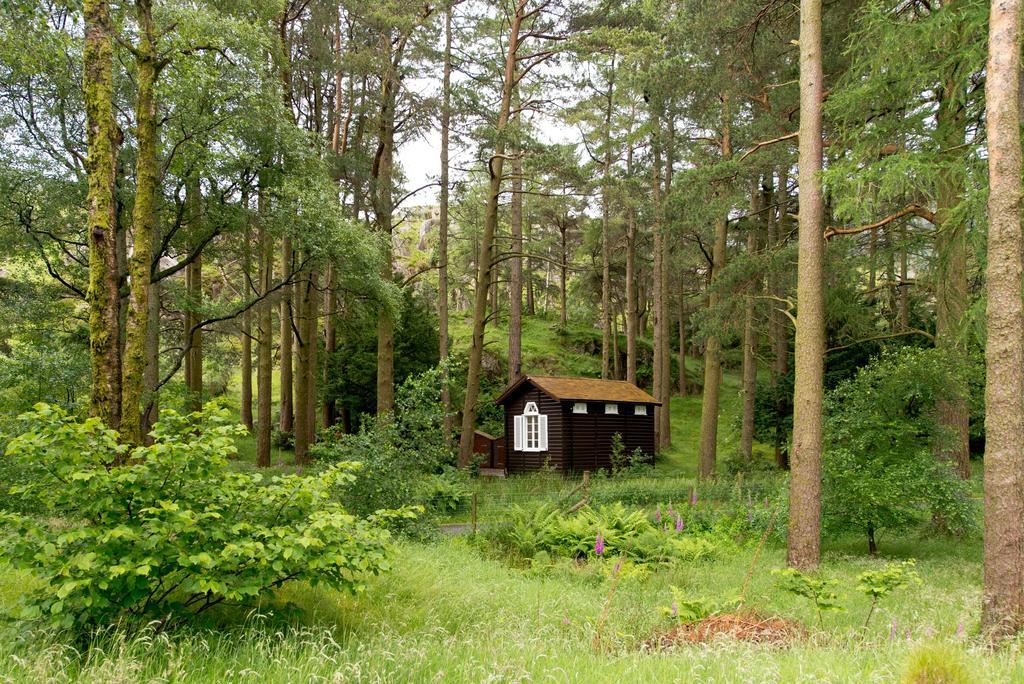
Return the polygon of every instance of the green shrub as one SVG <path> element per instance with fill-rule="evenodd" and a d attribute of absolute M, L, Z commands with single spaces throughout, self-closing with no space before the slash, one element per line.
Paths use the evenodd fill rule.
<path fill-rule="evenodd" d="M 871 553 L 875 550 L 878 531 L 900 531 L 938 517 L 949 531 L 964 533 L 976 524 L 967 485 L 940 455 L 947 450 L 951 436 L 936 420 L 936 401 L 963 396 L 963 382 L 941 352 L 908 347 L 884 353 L 829 395 L 826 402 L 825 453 L 823 472 L 823 516 L 828 529 L 833 532 L 856 531 L 866 535 Z"/>
<path fill-rule="evenodd" d="M 325 465 L 338 462 L 356 462 L 361 464 L 360 478 L 346 482 L 337 492 L 345 507 L 357 514 L 367 515 L 379 510 L 414 504 L 430 507 L 437 512 L 449 512 L 453 503 L 460 505 L 468 494 L 468 486 L 463 490 L 456 485 L 457 480 L 449 474 L 445 480 L 437 479 L 454 461 L 454 452 L 443 436 L 444 408 L 439 399 L 443 376 L 439 367 L 404 381 L 396 393 L 396 408 L 392 414 L 364 419 L 355 434 L 324 433 L 322 441 L 312 447 L 312 453 L 319 463 Z M 422 533 L 427 522 L 424 518 L 394 520 L 401 532 Z"/>
<path fill-rule="evenodd" d="M 355 518 L 331 498 L 337 484 L 355 480 L 353 464 L 338 464 L 317 475 L 264 478 L 261 474 L 239 473 L 228 468 L 227 459 L 235 453 L 234 440 L 241 430 L 224 410 L 212 409 L 184 416 L 167 410 L 154 430 L 154 445 L 131 448 L 118 442 L 117 434 L 92 418 L 81 423 L 59 408 L 41 404 L 22 417 L 25 431 L 11 441 L 6 455 L 31 469 L 33 478 L 17 488 L 21 495 L 42 503 L 52 515 L 46 521 L 4 512 L 0 550 L 13 565 L 31 570 L 41 578 L 41 587 L 25 596 L 23 616 L 45 619 L 66 627 L 108 624 L 123 618 L 183 619 L 221 603 L 251 603 L 293 579 L 358 592 L 368 577 L 388 569 L 389 534 L 380 525 L 381 518 L 414 514 L 392 510 L 367 519 Z"/>

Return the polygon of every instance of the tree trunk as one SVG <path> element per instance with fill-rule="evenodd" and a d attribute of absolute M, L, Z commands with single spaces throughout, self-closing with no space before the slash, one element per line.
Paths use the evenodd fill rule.
<path fill-rule="evenodd" d="M 337 344 L 337 316 L 336 311 L 338 304 L 336 288 L 335 265 L 331 263 L 328 267 L 324 301 L 324 356 L 321 374 L 325 389 L 329 383 Z M 322 407 L 322 421 L 325 428 L 333 426 L 337 419 L 336 399 L 325 395 Z"/>
<path fill-rule="evenodd" d="M 653 157 L 651 185 L 654 222 L 652 227 L 653 237 L 653 270 L 652 279 L 653 301 L 652 378 L 654 396 L 660 403 L 664 395 L 663 388 L 667 380 L 664 373 L 663 354 L 663 337 L 662 332 L 667 325 L 663 315 L 665 257 L 663 223 L 663 207 L 661 197 L 662 149 L 660 112 L 654 111 L 652 115 L 652 145 Z M 659 451 L 662 445 L 662 416 L 665 411 L 665 406 L 654 406 L 655 443 Z"/>
<path fill-rule="evenodd" d="M 757 365 L 755 350 L 757 339 L 754 316 L 755 312 L 755 288 L 756 282 L 752 280 L 748 285 L 748 291 L 744 298 L 744 312 L 742 374 L 742 404 L 740 457 L 749 461 L 753 459 L 754 415 L 756 393 Z M 752 256 L 758 251 L 756 229 L 750 228 L 747 235 L 746 248 L 748 256 Z M 759 187 L 755 181 L 752 191 L 752 214 L 757 215 L 761 208 Z"/>
<path fill-rule="evenodd" d="M 508 340 L 509 382 L 513 383 L 520 378 L 522 370 L 522 326 L 523 264 L 521 256 L 513 256 L 510 265 Z M 522 231 L 523 205 L 522 162 L 519 156 L 520 151 L 517 147 L 512 154 L 512 194 L 510 202 L 510 228 L 512 240 L 511 248 L 514 255 L 522 254 L 523 250 L 523 235 Z"/>
<path fill-rule="evenodd" d="M 667 125 L 667 135 L 665 151 L 665 186 L 664 197 L 661 202 L 661 224 L 662 228 L 661 253 L 661 291 L 659 315 L 663 321 L 660 330 L 659 358 L 662 380 L 659 412 L 660 427 L 659 432 L 661 450 L 671 446 L 671 368 L 669 297 L 669 251 L 668 236 L 665 232 L 665 202 L 671 191 L 673 173 L 674 119 L 669 115 Z"/>
<path fill-rule="evenodd" d="M 526 10 L 526 0 L 518 0 L 510 26 L 501 100 L 497 118 L 495 150 L 488 163 L 489 176 L 489 190 L 484 220 L 484 228 L 479 250 L 476 289 L 474 295 L 473 325 L 467 373 L 467 382 L 464 400 L 458 459 L 459 467 L 468 467 L 472 457 L 473 441 L 479 391 L 484 337 L 486 321 L 487 297 L 491 283 L 494 254 L 494 240 L 498 219 L 498 205 L 501 189 L 505 150 L 504 134 L 509 120 L 512 94 L 516 83 L 516 55 L 519 44 L 519 32 Z"/>
<path fill-rule="evenodd" d="M 566 222 L 560 226 L 559 293 L 559 312 L 560 328 L 564 331 L 567 327 L 567 283 L 568 267 L 567 269 L 568 255 L 567 235 L 568 227 L 568 217 L 564 217 Z"/>
<path fill-rule="evenodd" d="M 202 280 L 202 257 L 197 254 L 186 268 L 186 284 L 188 295 L 188 324 L 185 331 L 186 336 L 185 347 L 187 351 L 186 380 L 189 398 L 188 405 L 190 410 L 197 411 L 202 408 L 203 388 L 203 332 L 199 326 L 203 295 Z M 186 181 L 186 200 L 190 235 L 194 245 L 198 244 L 202 223 L 202 201 L 199 177 L 193 174 Z"/>
<path fill-rule="evenodd" d="M 611 302 L 611 286 L 610 263 L 611 259 L 610 214 L 611 178 L 612 155 L 611 143 L 611 123 L 614 101 L 615 56 L 611 62 L 603 130 L 604 155 L 601 193 L 602 208 L 601 227 L 602 273 L 601 307 L 602 319 L 602 379 L 608 379 L 610 374 L 611 328 L 612 317 Z"/>
<path fill-rule="evenodd" d="M 1021 202 L 1021 155 L 1019 98 L 1020 60 L 1020 0 L 992 0 L 989 28 L 989 52 L 985 82 L 989 181 L 986 285 L 987 295 L 986 324 L 986 449 L 984 463 L 984 582 L 982 626 L 994 638 L 1012 635 L 1024 626 L 1024 426 L 1024 315 L 1021 290 L 1022 267 Z"/>
<path fill-rule="evenodd" d="M 301 466 L 310 463 L 309 450 L 312 439 L 310 431 L 312 406 L 310 402 L 309 382 L 311 378 L 311 350 L 315 343 L 311 329 L 311 310 L 315 295 L 312 289 L 311 273 L 303 271 L 297 282 L 294 293 L 296 327 L 298 332 L 296 336 L 296 362 L 294 380 L 294 432 L 295 464 Z"/>
<path fill-rule="evenodd" d="M 721 367 L 721 337 L 714 332 L 707 338 L 704 356 L 705 360 L 699 450 L 699 462 L 698 475 L 701 480 L 715 477 L 717 455 L 717 435 L 720 387 L 722 374 Z M 722 216 L 715 220 L 715 242 L 713 246 L 711 276 L 709 282 L 708 308 L 713 310 L 718 306 L 721 296 L 714 287 L 716 281 L 725 266 L 728 224 L 727 216 Z M 731 144 L 731 123 L 727 96 L 723 98 L 723 126 L 721 144 L 722 159 L 729 159 L 732 153 Z"/>
<path fill-rule="evenodd" d="M 135 54 L 137 91 L 136 112 L 137 147 L 136 164 L 136 188 L 133 211 L 133 248 L 129 266 L 129 295 L 122 374 L 122 407 L 121 436 L 128 444 L 141 444 L 144 435 L 141 411 L 145 377 L 152 253 L 155 224 L 157 181 L 157 122 L 154 92 L 159 74 L 159 62 L 155 43 L 151 0 L 136 0 L 137 17 L 140 28 Z"/>
<path fill-rule="evenodd" d="M 151 443 L 150 432 L 159 419 L 160 341 L 161 289 L 160 281 L 151 281 L 148 302 L 149 311 L 147 319 L 144 382 L 144 393 L 143 402 L 145 407 L 142 417 L 142 430 L 144 442 Z M 153 231 L 153 254 L 157 253 L 161 245 L 161 236 L 158 229 Z"/>
<path fill-rule="evenodd" d="M 252 369 L 253 309 L 248 307 L 243 314 L 240 338 L 242 351 L 241 356 L 241 377 L 240 422 L 252 433 L 254 429 Z M 250 299 L 254 294 L 250 285 L 252 281 L 251 247 L 252 243 L 252 234 L 251 225 L 247 222 L 245 229 L 245 243 L 242 249 L 242 297 L 243 301 Z M 242 197 L 242 207 L 245 212 L 249 212 L 249 202 L 247 194 Z"/>
<path fill-rule="evenodd" d="M 115 184 L 118 132 L 113 112 L 113 30 L 108 2 L 104 0 L 84 0 L 85 41 L 83 56 L 83 89 L 86 114 L 88 191 L 87 196 L 87 232 L 89 247 L 89 283 L 87 297 L 89 308 L 89 335 L 91 378 L 90 415 L 100 418 L 109 428 L 120 429 L 121 409 L 120 301 L 117 265 Z"/>
<path fill-rule="evenodd" d="M 772 370 L 771 381 L 774 389 L 782 377 L 789 373 L 789 362 L 788 325 L 786 316 L 779 301 L 785 294 L 781 285 L 781 278 L 774 268 L 769 273 L 768 287 L 774 300 L 769 310 L 769 332 L 772 350 Z M 782 247 L 788 234 L 788 171 L 782 171 L 779 175 L 779 182 L 777 194 L 777 217 L 773 219 L 772 212 L 769 213 L 769 242 L 775 250 Z M 782 469 L 788 469 L 789 461 L 785 448 L 786 436 L 783 429 L 783 402 L 777 397 L 775 408 L 774 451 L 776 465 Z"/>
<path fill-rule="evenodd" d="M 680 397 L 686 397 L 688 394 L 688 383 L 686 373 L 686 350 L 687 336 L 686 332 L 687 316 L 685 303 L 684 288 L 682 281 L 680 282 L 678 309 L 678 390 Z"/>
<path fill-rule="evenodd" d="M 814 569 L 819 561 L 820 551 L 822 418 L 823 380 L 825 345 L 823 280 L 825 243 L 823 237 L 824 206 L 820 175 L 822 167 L 822 102 L 824 94 L 821 29 L 821 0 L 801 0 L 799 49 L 800 59 L 799 189 L 800 193 L 797 298 L 798 315 L 796 328 L 794 409 L 790 487 L 790 519 L 787 559 L 788 565 L 801 569 Z"/>
<path fill-rule="evenodd" d="M 290 283 L 292 278 L 293 254 L 290 238 L 286 236 L 282 240 L 281 250 L 282 278 L 287 284 L 281 288 L 280 310 L 279 317 L 280 324 L 279 361 L 279 430 L 283 433 L 292 433 L 294 428 L 293 353 L 294 328 L 293 313 L 293 287 Z"/>
<path fill-rule="evenodd" d="M 263 223 L 266 212 L 266 187 L 261 173 L 257 209 L 259 225 L 257 238 L 259 247 L 259 265 L 258 292 L 265 298 L 257 305 L 258 323 L 257 354 L 257 387 L 256 466 L 268 468 L 271 464 L 271 422 L 273 330 L 273 303 L 269 296 L 271 285 L 274 258 L 273 240 L 266 234 Z"/>
<path fill-rule="evenodd" d="M 638 303 L 636 281 L 637 276 L 636 267 L 636 233 L 637 227 L 635 210 L 631 205 L 627 210 L 626 246 L 625 263 L 625 287 L 626 307 L 625 316 L 626 350 L 626 380 L 634 385 L 637 381 L 637 369 Z M 631 177 L 633 164 L 633 147 L 631 143 L 627 149 L 627 177 Z"/>

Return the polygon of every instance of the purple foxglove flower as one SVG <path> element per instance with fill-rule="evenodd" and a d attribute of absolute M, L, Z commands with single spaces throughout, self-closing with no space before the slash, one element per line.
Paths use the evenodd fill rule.
<path fill-rule="evenodd" d="M 770 507 L 769 497 L 765 497 L 764 500 L 764 508 L 767 509 Z"/>
<path fill-rule="evenodd" d="M 599 556 L 603 555 L 605 548 L 605 543 L 602 533 L 598 532 L 595 544 L 595 554 Z"/>
<path fill-rule="evenodd" d="M 747 519 L 748 525 L 752 525 L 753 523 L 753 514 L 752 509 L 748 508 L 747 513 Z"/>
<path fill-rule="evenodd" d="M 662 518 L 662 514 L 660 504 L 657 507 L 656 512 L 655 510 L 654 518 L 656 522 L 661 522 Z"/>
<path fill-rule="evenodd" d="M 963 621 L 958 623 L 956 633 L 957 639 L 962 639 L 965 634 L 965 625 Z"/>
<path fill-rule="evenodd" d="M 679 617 L 678 616 L 678 606 L 677 604 L 674 600 L 671 606 L 671 614 L 673 618 Z"/>
<path fill-rule="evenodd" d="M 672 503 L 670 502 L 668 505 L 667 511 L 669 516 L 672 517 L 674 514 Z"/>
<path fill-rule="evenodd" d="M 895 640 L 897 633 L 897 628 L 896 623 L 894 620 L 891 624 L 889 639 L 891 641 Z"/>
<path fill-rule="evenodd" d="M 620 556 L 615 565 L 613 571 L 613 576 L 617 576 L 621 570 L 623 561 L 623 558 Z"/>
<path fill-rule="evenodd" d="M 690 505 L 693 506 L 697 505 L 698 501 L 698 494 L 696 488 L 691 489 L 690 501 Z"/>
<path fill-rule="evenodd" d="M 685 524 L 681 516 L 676 515 L 675 524 L 675 529 L 677 533 L 681 533 L 684 530 Z"/>

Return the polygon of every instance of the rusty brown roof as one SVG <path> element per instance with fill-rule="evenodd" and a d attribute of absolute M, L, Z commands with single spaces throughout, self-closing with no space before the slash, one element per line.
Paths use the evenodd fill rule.
<path fill-rule="evenodd" d="M 525 382 L 530 382 L 554 398 L 559 400 L 602 401 L 654 404 L 661 403 L 649 394 L 630 382 L 578 377 L 550 376 L 539 376 L 529 375 L 523 377 L 511 386 L 497 399 L 495 403 L 502 403 L 511 393 Z"/>

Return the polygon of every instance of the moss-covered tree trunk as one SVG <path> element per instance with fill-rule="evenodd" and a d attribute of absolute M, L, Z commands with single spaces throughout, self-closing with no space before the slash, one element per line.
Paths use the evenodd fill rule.
<path fill-rule="evenodd" d="M 800 192 L 795 361 L 795 381 L 790 493 L 790 516 L 787 561 L 790 566 L 801 569 L 812 569 L 818 565 L 820 553 L 822 416 L 825 340 L 823 274 L 825 257 L 824 224 L 824 205 L 820 175 L 823 161 L 822 121 L 823 81 L 821 0 L 800 0 L 800 115 L 799 138 L 799 188 Z"/>
<path fill-rule="evenodd" d="M 114 195 L 118 134 L 113 112 L 113 32 L 109 4 L 106 0 L 85 0 L 83 5 L 85 26 L 83 61 L 83 91 L 86 116 L 88 189 L 87 194 L 87 236 L 89 247 L 89 282 L 87 296 L 89 311 L 89 337 L 91 376 L 90 414 L 99 418 L 109 427 L 119 430 L 121 421 L 121 403 L 120 304 Z"/>
<path fill-rule="evenodd" d="M 137 88 L 136 117 L 137 148 L 136 161 L 136 187 L 133 214 L 133 247 L 129 265 L 129 292 L 122 384 L 122 413 L 121 430 L 122 438 L 132 444 L 140 444 L 143 438 L 142 405 L 146 364 L 146 341 L 148 330 L 149 304 L 153 240 L 156 219 L 158 124 L 156 115 L 155 90 L 161 67 L 155 42 L 151 0 L 136 0 L 137 17 L 140 28 L 138 42 L 133 51 L 135 56 Z"/>
<path fill-rule="evenodd" d="M 1024 308 L 1022 304 L 1021 165 L 1019 94 L 1020 88 L 1021 14 L 1019 0 L 993 0 L 991 4 L 988 59 L 985 82 L 989 180 L 987 265 L 986 274 L 986 449 L 984 463 L 984 553 L 983 628 L 995 638 L 1011 635 L 1024 627 L 1024 339 Z"/>

